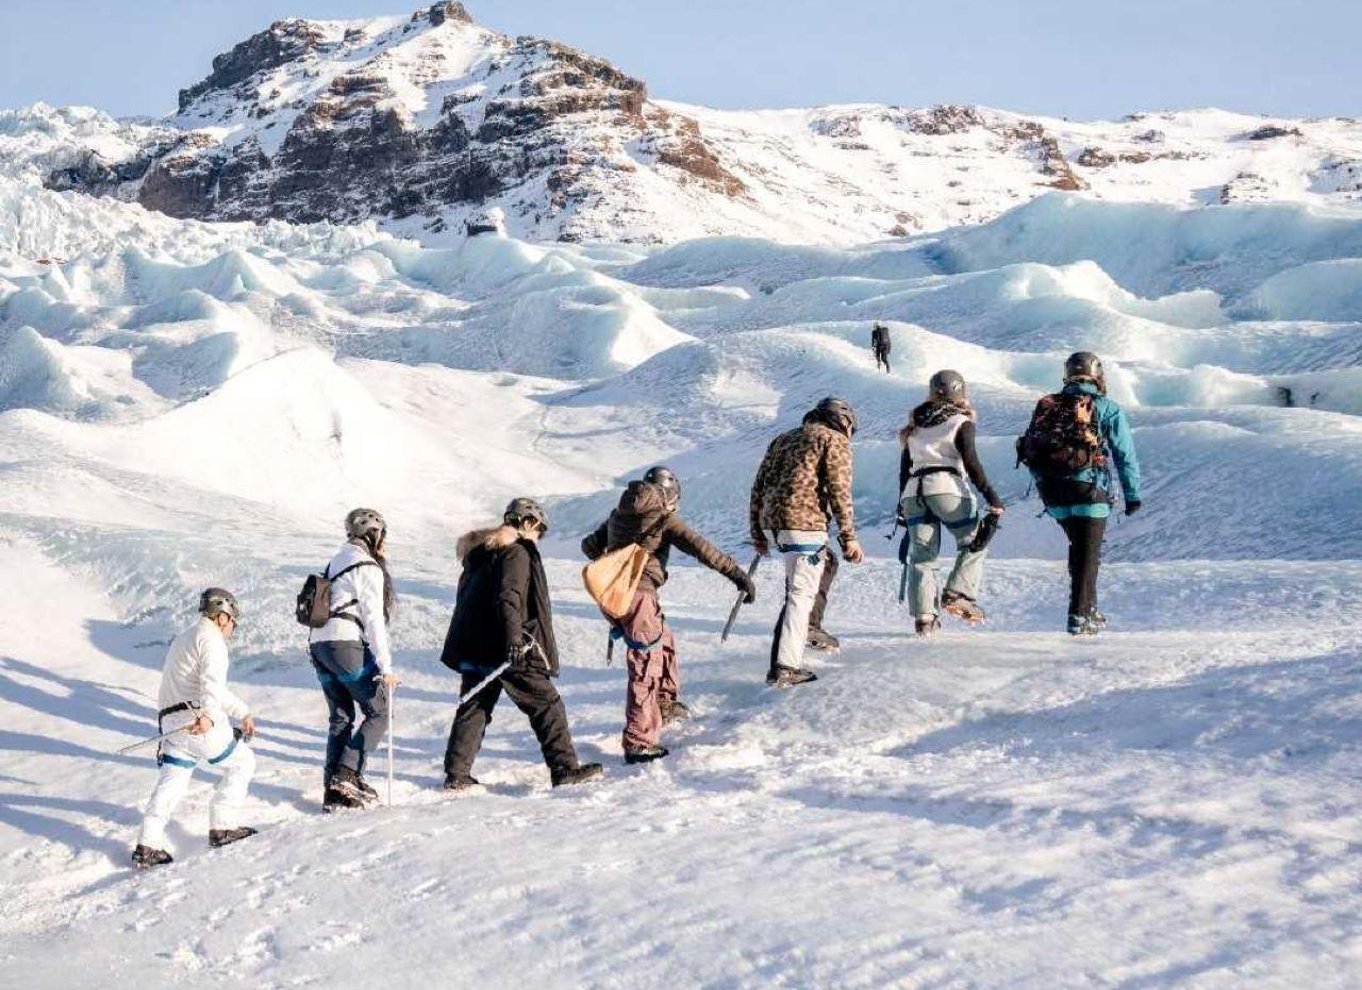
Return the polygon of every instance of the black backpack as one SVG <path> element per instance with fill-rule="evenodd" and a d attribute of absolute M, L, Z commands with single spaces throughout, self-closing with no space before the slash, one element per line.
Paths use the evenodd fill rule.
<path fill-rule="evenodd" d="M 363 631 L 363 623 L 358 617 L 344 611 L 358 603 L 358 598 L 342 604 L 333 610 L 330 605 L 332 583 L 349 572 L 364 566 L 379 566 L 374 560 L 364 560 L 346 567 L 333 576 L 328 576 L 325 569 L 322 573 L 309 575 L 296 599 L 295 618 L 301 624 L 310 628 L 323 628 L 331 619 L 341 618 L 354 622 Z"/>
<path fill-rule="evenodd" d="M 1106 468 L 1107 460 L 1093 397 L 1085 393 L 1059 393 L 1046 396 L 1038 402 L 1026 432 L 1016 441 L 1017 463 L 1025 465 L 1037 475 L 1067 477 L 1089 468 L 1099 470 Z"/>

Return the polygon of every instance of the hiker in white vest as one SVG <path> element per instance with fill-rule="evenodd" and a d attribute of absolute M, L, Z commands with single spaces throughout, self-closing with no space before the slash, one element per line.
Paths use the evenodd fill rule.
<path fill-rule="evenodd" d="M 310 656 L 329 709 L 329 729 L 323 777 L 323 809 L 329 811 L 339 808 L 360 808 L 378 801 L 377 791 L 363 778 L 368 756 L 377 751 L 389 728 L 388 692 L 397 685 L 388 628 L 396 602 L 386 554 L 386 520 L 376 509 L 356 508 L 345 516 L 346 539 L 328 565 L 330 620 L 310 633 Z M 356 728 L 356 709 L 364 716 Z"/>
<path fill-rule="evenodd" d="M 195 769 L 203 764 L 222 773 L 210 805 L 210 844 L 216 848 L 255 834 L 253 828 L 240 826 L 236 818 L 254 770 L 255 758 L 248 744 L 256 729 L 248 707 L 226 684 L 229 659 L 226 643 L 234 633 L 241 611 L 232 593 L 220 588 L 209 588 L 201 594 L 198 621 L 173 640 L 165 661 L 158 700 L 159 732 L 172 734 L 162 741 L 157 755 L 161 773 L 146 809 L 139 841 L 132 856 L 133 864 L 143 869 L 173 862 L 166 848 L 165 827 L 186 793 Z M 233 729 L 232 718 L 240 723 L 239 731 Z"/>
<path fill-rule="evenodd" d="M 989 482 L 975 450 L 975 412 L 969 401 L 964 378 L 956 371 L 942 370 L 931 376 L 928 400 L 914 409 L 909 422 L 900 432 L 902 451 L 899 479 L 899 513 L 907 530 L 905 563 L 909 568 L 909 598 L 918 635 L 929 635 L 940 627 L 939 609 L 973 624 L 984 620 L 984 612 L 976 603 L 987 549 L 978 539 L 984 517 L 970 488 L 971 482 L 988 503 L 987 513 L 1001 516 L 1004 504 Z M 958 548 L 954 567 L 939 597 L 936 568 L 943 526 L 951 531 Z"/>

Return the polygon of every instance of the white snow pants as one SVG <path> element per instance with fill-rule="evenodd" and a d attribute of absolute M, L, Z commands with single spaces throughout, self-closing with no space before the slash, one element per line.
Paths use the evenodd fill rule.
<path fill-rule="evenodd" d="M 785 568 L 785 600 L 776 629 L 771 652 L 771 665 L 798 668 L 802 666 L 809 624 L 809 617 L 817 596 L 825 561 L 823 550 L 829 540 L 827 532 L 781 531 L 777 533 L 767 531 L 766 537 L 771 548 L 780 552 Z"/>
<path fill-rule="evenodd" d="M 139 843 L 154 849 L 166 850 L 165 827 L 186 793 L 196 767 L 204 763 L 222 773 L 210 803 L 210 828 L 216 830 L 237 827 L 236 815 L 245 798 L 255 767 L 255 756 L 246 742 L 236 739 L 229 725 L 216 725 L 202 737 L 181 734 L 163 742 L 160 774 L 146 808 Z"/>

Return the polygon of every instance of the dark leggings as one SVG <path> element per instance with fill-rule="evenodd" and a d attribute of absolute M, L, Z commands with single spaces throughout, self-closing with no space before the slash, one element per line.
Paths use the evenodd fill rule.
<path fill-rule="evenodd" d="M 1097 604 L 1097 582 L 1101 559 L 1101 550 L 1107 518 L 1094 518 L 1075 516 L 1059 521 L 1069 541 L 1068 567 L 1071 581 L 1069 615 L 1087 615 L 1095 609 Z"/>

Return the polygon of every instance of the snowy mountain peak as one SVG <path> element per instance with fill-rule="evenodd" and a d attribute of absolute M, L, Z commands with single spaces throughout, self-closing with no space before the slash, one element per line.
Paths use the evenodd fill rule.
<path fill-rule="evenodd" d="M 551 40 L 503 35 L 476 23 L 462 3 L 442 3 L 404 15 L 352 21 L 281 20 L 216 57 L 206 78 L 181 91 L 178 113 L 131 136 L 127 124 L 87 128 L 49 161 L 44 178 L 48 188 L 115 196 L 176 217 L 212 220 L 378 221 L 395 233 L 429 242 L 462 235 L 468 222 L 489 208 L 503 209 L 509 234 L 534 240 L 671 242 L 704 235 L 748 234 L 786 241 L 851 243 L 983 222 L 1054 188 L 1104 199 L 1192 205 L 1276 201 L 1350 205 L 1362 197 L 1362 126 L 1355 121 L 1271 119 L 1213 110 L 1131 115 L 1118 122 L 1078 123 L 952 103 L 928 108 L 862 105 L 774 111 L 719 111 L 650 99 L 647 85 L 608 61 Z"/>

